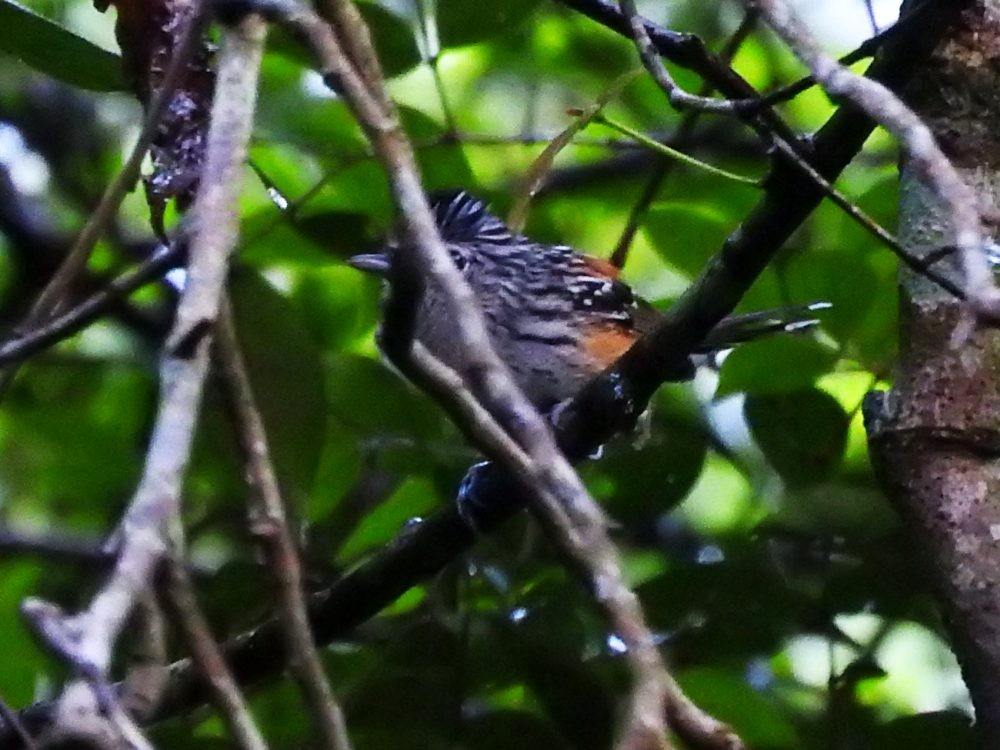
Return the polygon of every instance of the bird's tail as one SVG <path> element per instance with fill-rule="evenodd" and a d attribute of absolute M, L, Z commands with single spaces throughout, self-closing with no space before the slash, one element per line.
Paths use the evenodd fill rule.
<path fill-rule="evenodd" d="M 812 313 L 831 308 L 830 302 L 815 302 L 732 316 L 723 319 L 710 333 L 699 348 L 699 352 L 706 353 L 727 349 L 744 342 L 775 333 L 795 333 L 813 328 L 821 322 Z"/>

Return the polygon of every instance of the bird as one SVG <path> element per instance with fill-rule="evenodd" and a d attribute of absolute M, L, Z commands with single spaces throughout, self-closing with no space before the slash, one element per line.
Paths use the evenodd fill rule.
<path fill-rule="evenodd" d="M 518 386 L 539 411 L 545 412 L 573 397 L 588 381 L 611 365 L 662 318 L 660 313 L 620 278 L 620 269 L 608 261 L 578 251 L 568 245 L 542 244 L 512 230 L 478 198 L 462 190 L 434 195 L 430 203 L 436 226 L 453 263 L 473 290 L 483 314 L 489 339 L 500 358 L 507 364 Z M 699 350 L 703 352 L 719 351 L 764 334 L 806 330 L 819 322 L 809 314 L 830 305 L 822 302 L 728 317 L 711 332 Z M 415 326 L 415 337 L 441 360 L 454 368 L 458 365 L 450 308 L 441 293 L 429 286 L 420 301 Z M 387 278 L 396 241 L 386 239 L 376 252 L 352 256 L 347 262 L 354 268 Z"/>

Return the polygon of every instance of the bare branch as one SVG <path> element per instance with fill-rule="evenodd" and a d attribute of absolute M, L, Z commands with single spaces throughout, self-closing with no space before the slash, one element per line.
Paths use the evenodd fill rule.
<path fill-rule="evenodd" d="M 349 0 L 326 0 L 327 15 L 335 18 L 336 34 L 294 5 L 279 10 L 273 1 L 267 6 L 279 19 L 292 24 L 315 52 L 325 81 L 345 98 L 384 164 L 396 202 L 403 216 L 406 241 L 393 260 L 393 285 L 382 335 L 382 348 L 404 371 L 415 365 L 411 358 L 413 321 L 424 283 L 436 287 L 451 306 L 457 345 L 465 360 L 460 373 L 465 386 L 531 459 L 530 497 L 535 498 L 534 509 L 555 542 L 588 584 L 613 628 L 624 641 L 635 687 L 618 747 L 665 745 L 663 707 L 666 675 L 654 638 L 646 626 L 638 600 L 625 585 L 616 550 L 608 538 L 603 514 L 555 443 L 547 424 L 514 384 L 509 372 L 492 348 L 481 313 L 472 292 L 444 249 L 420 183 L 414 155 L 371 57 L 367 30 Z M 500 453 L 491 456 L 512 469 L 517 469 L 517 456 Z M 461 399 L 461 392 L 439 392 L 452 403 Z M 347 55 L 339 40 L 351 40 Z"/>
<path fill-rule="evenodd" d="M 117 540 L 119 552 L 113 573 L 85 610 L 71 617 L 63 616 L 54 606 L 32 598 L 24 602 L 23 609 L 41 628 L 43 637 L 87 680 L 97 700 L 89 704 L 92 710 L 109 703 L 102 687 L 117 639 L 137 602 L 150 588 L 155 569 L 168 547 L 168 526 L 179 517 L 180 495 L 207 371 L 210 333 L 219 308 L 230 255 L 237 238 L 239 187 L 252 124 L 265 27 L 258 17 L 249 17 L 236 29 L 226 30 L 219 56 L 219 81 L 214 101 L 202 180 L 192 213 L 193 226 L 188 277 L 161 366 L 160 405 L 140 483 L 122 521 Z M 64 699 L 77 691 L 66 690 Z"/>
<path fill-rule="evenodd" d="M 108 223 L 112 220 L 121 202 L 137 181 L 142 161 L 154 138 L 161 118 L 183 73 L 201 29 L 201 14 L 196 12 L 189 20 L 181 41 L 169 64 L 162 85 L 150 105 L 141 132 L 125 164 L 105 190 L 98 205 L 92 213 L 58 269 L 37 299 L 25 319 L 15 330 L 18 338 L 33 334 L 39 325 L 47 322 L 51 315 L 58 312 L 70 286 L 86 266 L 94 247 Z M 16 366 L 0 372 L 0 400 L 5 394 L 17 371 Z"/>
<path fill-rule="evenodd" d="M 704 112 L 736 114 L 758 106 L 758 99 L 718 99 L 707 96 L 691 94 L 678 85 L 668 71 L 659 56 L 646 29 L 646 20 L 639 16 L 634 0 L 619 0 L 619 5 L 629 24 L 632 36 L 644 66 L 666 95 L 670 103 L 678 109 L 688 109 Z"/>
<path fill-rule="evenodd" d="M 212 634 L 208 623 L 198 603 L 192 582 L 182 560 L 177 554 L 179 545 L 175 545 L 175 552 L 166 564 L 167 570 L 166 598 L 175 621 L 179 624 L 196 667 L 200 670 L 211 690 L 212 701 L 218 709 L 235 745 L 242 750 L 267 750 L 267 745 L 250 712 L 239 686 L 233 677 Z"/>
<path fill-rule="evenodd" d="M 1000 290 L 994 284 L 991 267 L 988 261 L 976 194 L 964 181 L 938 146 L 932 133 L 925 123 L 888 88 L 877 82 L 853 73 L 824 52 L 809 30 L 783 0 L 747 0 L 748 6 L 759 9 L 767 21 L 811 71 L 818 82 L 832 98 L 852 102 L 895 136 L 906 151 L 909 159 L 948 210 L 965 277 L 965 290 L 968 302 L 977 313 L 995 319 L 1000 318 Z"/>
<path fill-rule="evenodd" d="M 7 342 L 0 346 L 0 365 L 22 361 L 81 330 L 99 318 L 120 300 L 141 287 L 162 277 L 166 271 L 178 265 L 183 255 L 183 248 L 161 246 L 144 262 L 113 280 L 109 284 L 75 306 L 37 326 L 28 332 Z"/>
<path fill-rule="evenodd" d="M 306 699 L 325 747 L 329 750 L 347 750 L 351 747 L 342 710 L 328 682 L 309 627 L 299 556 L 292 534 L 271 457 L 264 423 L 256 403 L 244 360 L 239 347 L 231 305 L 225 299 L 219 322 L 217 337 L 217 355 L 224 378 L 226 395 L 234 417 L 248 482 L 250 506 L 248 510 L 251 532 L 260 540 L 273 575 L 279 605 L 278 610 L 292 674 Z"/>

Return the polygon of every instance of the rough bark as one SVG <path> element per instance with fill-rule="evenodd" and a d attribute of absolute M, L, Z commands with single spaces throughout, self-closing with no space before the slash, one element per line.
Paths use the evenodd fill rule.
<path fill-rule="evenodd" d="M 872 462 L 885 489 L 919 548 L 973 700 L 984 747 L 1000 747 L 1000 369 L 1000 332 L 974 325 L 960 303 L 926 280 L 904 269 L 901 273 L 900 356 L 893 389 L 887 393 L 871 393 L 864 407 Z M 916 76 L 905 99 L 929 124 L 943 149 L 978 195 L 986 226 L 995 237 L 1000 209 L 1000 0 L 976 0 Z M 901 167 L 900 237 L 907 249 L 925 257 L 952 243 L 949 219 L 920 182 L 915 170 L 905 162 Z M 961 280 L 952 258 L 939 262 L 955 280 Z"/>

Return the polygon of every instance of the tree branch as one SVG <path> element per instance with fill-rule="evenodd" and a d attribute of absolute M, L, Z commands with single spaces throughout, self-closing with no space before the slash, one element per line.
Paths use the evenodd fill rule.
<path fill-rule="evenodd" d="M 235 746 L 241 750 L 267 750 L 267 745 L 251 714 L 237 682 L 230 671 L 214 638 L 207 620 L 198 603 L 191 578 L 184 566 L 183 560 L 174 554 L 166 563 L 166 575 L 165 598 L 173 615 L 173 619 L 179 624 L 196 668 L 203 674 L 210 689 L 212 701 L 220 713 Z"/>
<path fill-rule="evenodd" d="M 1000 620 L 996 606 L 1000 593 L 1000 556 L 996 540 L 1000 529 L 1000 383 L 996 355 L 1000 334 L 994 329 L 970 327 L 963 307 L 905 269 L 901 274 L 900 354 L 891 392 L 870 393 L 863 406 L 871 456 L 876 475 L 912 537 L 931 582 L 973 703 L 982 747 L 1000 746 Z M 995 33 L 1000 17 L 995 2 L 973 2 L 905 93 L 908 104 L 925 120 L 975 194 L 972 203 L 990 217 L 999 215 L 997 186 L 1000 174 L 1000 102 L 991 65 L 1000 55 L 1000 42 Z M 950 235 L 952 208 L 930 185 L 919 161 L 905 160 L 901 170 L 900 237 L 908 250 L 931 260 Z"/>
<path fill-rule="evenodd" d="M 329 750 L 347 750 L 351 747 L 342 710 L 328 682 L 309 627 L 303 588 L 301 566 L 270 454 L 264 423 L 256 404 L 248 372 L 240 349 L 231 304 L 225 299 L 217 333 L 217 356 L 224 381 L 224 393 L 233 416 L 247 476 L 250 530 L 260 541 L 274 580 L 278 601 L 278 612 L 291 672 L 305 697 L 325 748 Z"/>
<path fill-rule="evenodd" d="M 898 139 L 912 165 L 935 192 L 939 203 L 947 206 L 954 240 L 963 265 L 966 300 L 978 314 L 1000 320 L 1000 291 L 993 282 L 993 270 L 987 259 L 977 197 L 941 151 L 927 125 L 889 89 L 878 82 L 855 74 L 825 53 L 807 28 L 783 0 L 746 0 L 749 7 L 759 9 L 767 21 L 798 57 L 809 67 L 818 82 L 833 99 L 850 102 L 859 107 Z"/>
<path fill-rule="evenodd" d="M 824 197 L 814 182 L 792 170 L 769 182 L 767 193 L 672 312 L 658 339 L 673 352 L 671 363 L 696 346 L 706 331 L 729 312 L 781 245 Z M 435 574 L 476 542 L 477 536 L 455 508 L 447 508 L 405 532 L 389 546 L 310 600 L 310 620 L 316 642 L 323 644 L 344 636 L 415 585 Z M 561 446 L 581 457 L 609 438 L 641 404 L 618 400 L 604 386 L 580 394 L 564 415 L 579 415 L 578 419 L 563 419 L 556 432 Z M 896 90 L 909 79 L 922 56 L 947 29 L 957 10 L 954 3 L 935 3 L 924 23 L 891 40 L 867 73 Z M 284 643 L 276 622 L 269 622 L 226 643 L 227 657 L 240 684 L 248 685 L 279 675 L 285 667 Z M 843 170 L 871 132 L 874 123 L 855 109 L 841 108 L 815 137 L 811 163 L 829 181 Z M 477 531 L 486 534 L 522 508 L 522 490 L 493 465 L 487 464 L 472 471 L 461 491 L 485 511 L 477 515 Z M 205 700 L 203 680 L 186 660 L 172 666 L 170 681 L 154 721 L 187 711 Z M 726 748 L 725 737 L 701 731 L 695 710 L 679 704 L 668 705 L 672 727 L 694 747 Z M 22 712 L 22 721 L 30 731 L 51 721 L 52 706 L 40 703 Z M 661 358 L 653 352 L 649 366 L 638 371 L 663 372 L 655 363 Z"/>
<path fill-rule="evenodd" d="M 192 214 L 193 228 L 188 276 L 162 362 L 160 405 L 142 477 L 119 528 L 117 561 L 109 579 L 82 612 L 66 617 L 55 606 L 37 599 L 25 600 L 22 611 L 35 623 L 47 644 L 58 652 L 88 684 L 88 693 L 81 692 L 82 682 L 68 686 L 58 704 L 63 707 L 73 700 L 74 712 L 63 711 L 64 721 L 72 722 L 83 716 L 98 719 L 114 706 L 105 682 L 116 642 L 136 602 L 151 588 L 153 575 L 168 546 L 169 527 L 179 519 L 180 495 L 207 371 L 211 327 L 217 315 L 228 266 L 228 259 L 237 238 L 240 177 L 251 130 L 265 26 L 257 17 L 250 17 L 236 30 L 226 30 L 219 56 L 219 83 L 214 101 L 202 181 Z M 120 723 L 116 731 L 126 733 L 128 726 Z"/>

